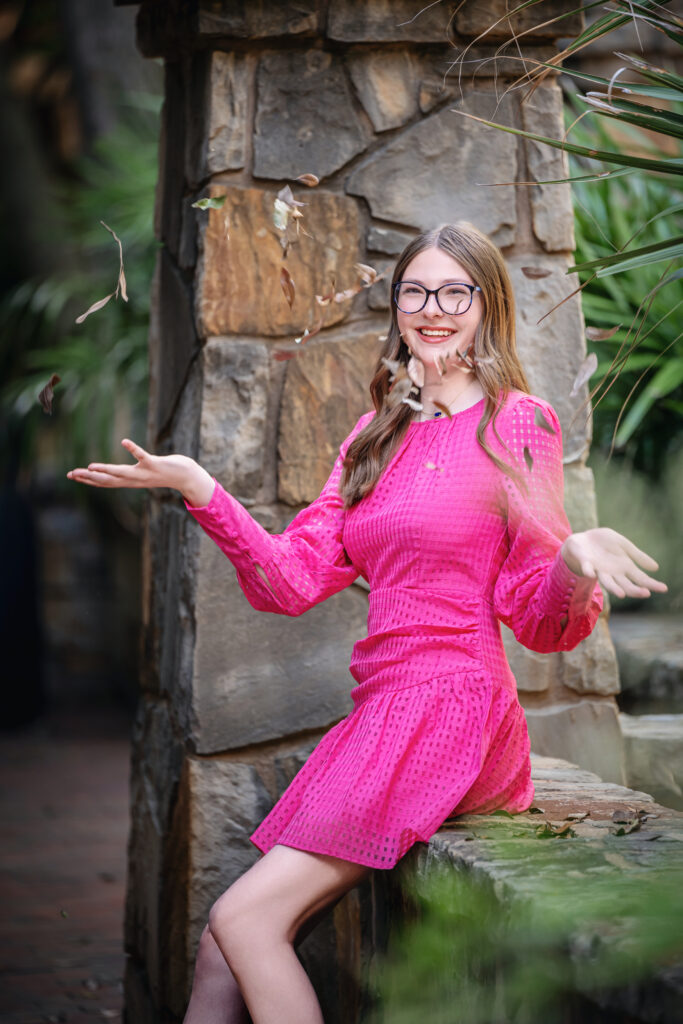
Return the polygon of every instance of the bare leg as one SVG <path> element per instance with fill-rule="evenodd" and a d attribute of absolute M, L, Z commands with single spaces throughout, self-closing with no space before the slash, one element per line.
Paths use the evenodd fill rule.
<path fill-rule="evenodd" d="M 215 904 L 210 915 L 209 930 L 229 966 L 232 979 L 236 980 L 255 1024 L 322 1024 L 322 1015 L 313 988 L 294 951 L 294 942 L 305 922 L 338 899 L 368 873 L 368 868 L 335 858 L 309 853 L 277 845 L 237 881 Z M 186 1017 L 186 1024 L 235 1024 L 242 1019 L 237 1016 L 200 1016 L 197 1006 L 197 1017 Z M 223 974 L 224 991 L 227 995 L 228 984 Z"/>
<path fill-rule="evenodd" d="M 207 925 L 202 934 L 196 958 L 192 990 L 190 999 L 183 1024 L 247 1024 L 248 1018 L 246 1007 L 239 988 Z"/>

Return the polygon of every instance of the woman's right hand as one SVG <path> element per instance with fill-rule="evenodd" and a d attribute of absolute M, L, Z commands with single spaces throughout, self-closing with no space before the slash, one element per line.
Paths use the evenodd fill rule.
<path fill-rule="evenodd" d="M 121 444 L 136 460 L 135 465 L 119 464 L 90 463 L 87 468 L 77 468 L 66 473 L 68 478 L 91 486 L 107 488 L 153 488 L 164 487 L 177 489 L 192 507 L 203 507 L 209 503 L 214 489 L 214 479 L 190 457 L 177 454 L 162 456 L 152 455 L 131 440 L 123 439 Z"/>

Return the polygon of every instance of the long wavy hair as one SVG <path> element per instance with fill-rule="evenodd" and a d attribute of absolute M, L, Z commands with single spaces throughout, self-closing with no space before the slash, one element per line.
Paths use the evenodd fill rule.
<path fill-rule="evenodd" d="M 496 465 L 505 473 L 515 472 L 487 444 L 484 431 L 492 420 L 494 432 L 496 418 L 505 396 L 513 389 L 529 393 L 528 383 L 516 351 L 514 297 L 511 282 L 500 250 L 489 238 L 470 223 L 462 221 L 420 234 L 408 244 L 398 259 L 391 283 L 391 322 L 386 342 L 369 387 L 376 414 L 370 422 L 354 439 L 348 449 L 340 482 L 340 490 L 346 508 L 351 507 L 371 492 L 409 427 L 414 412 L 406 402 L 391 404 L 385 401 L 391 389 L 392 372 L 382 360 L 396 361 L 406 366 L 411 354 L 398 329 L 397 313 L 393 298 L 395 284 L 401 280 L 408 265 L 419 253 L 431 248 L 439 248 L 452 257 L 465 269 L 480 288 L 483 311 L 475 336 L 473 356 L 476 377 L 485 394 L 485 408 L 476 432 L 479 444 Z"/>

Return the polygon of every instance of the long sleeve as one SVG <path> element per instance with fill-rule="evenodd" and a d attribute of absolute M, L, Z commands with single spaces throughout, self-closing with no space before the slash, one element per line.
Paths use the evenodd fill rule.
<path fill-rule="evenodd" d="M 351 584 L 358 574 L 343 547 L 342 534 L 345 515 L 339 485 L 345 454 L 352 439 L 369 420 L 372 414 L 364 414 L 343 443 L 331 473 L 319 496 L 296 516 L 282 534 L 272 535 L 253 519 L 246 509 L 216 481 L 209 505 L 196 509 L 184 502 L 188 510 L 234 565 L 239 583 L 250 604 L 258 610 L 296 616 Z"/>
<path fill-rule="evenodd" d="M 494 591 L 494 608 L 499 619 L 512 629 L 517 639 L 527 648 L 540 652 L 574 649 L 592 630 L 602 608 L 602 594 L 595 579 L 574 575 L 560 553 L 561 544 L 572 531 L 563 508 L 563 477 L 561 428 L 556 413 L 548 403 L 533 396 L 515 396 L 498 418 L 498 431 L 510 452 L 501 451 L 502 457 L 519 472 L 521 483 L 505 476 L 504 483 L 507 511 L 507 537 L 509 549 L 498 575 Z"/>

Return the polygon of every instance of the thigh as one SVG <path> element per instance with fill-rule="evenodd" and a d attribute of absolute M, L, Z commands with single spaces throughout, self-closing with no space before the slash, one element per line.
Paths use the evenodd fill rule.
<path fill-rule="evenodd" d="M 216 917 L 228 916 L 234 925 L 238 919 L 253 929 L 264 925 L 270 933 L 294 942 L 306 922 L 315 917 L 325 908 L 334 903 L 370 873 L 370 868 L 329 856 L 311 853 L 280 845 L 276 845 L 239 878 L 218 901 L 212 913 Z"/>

